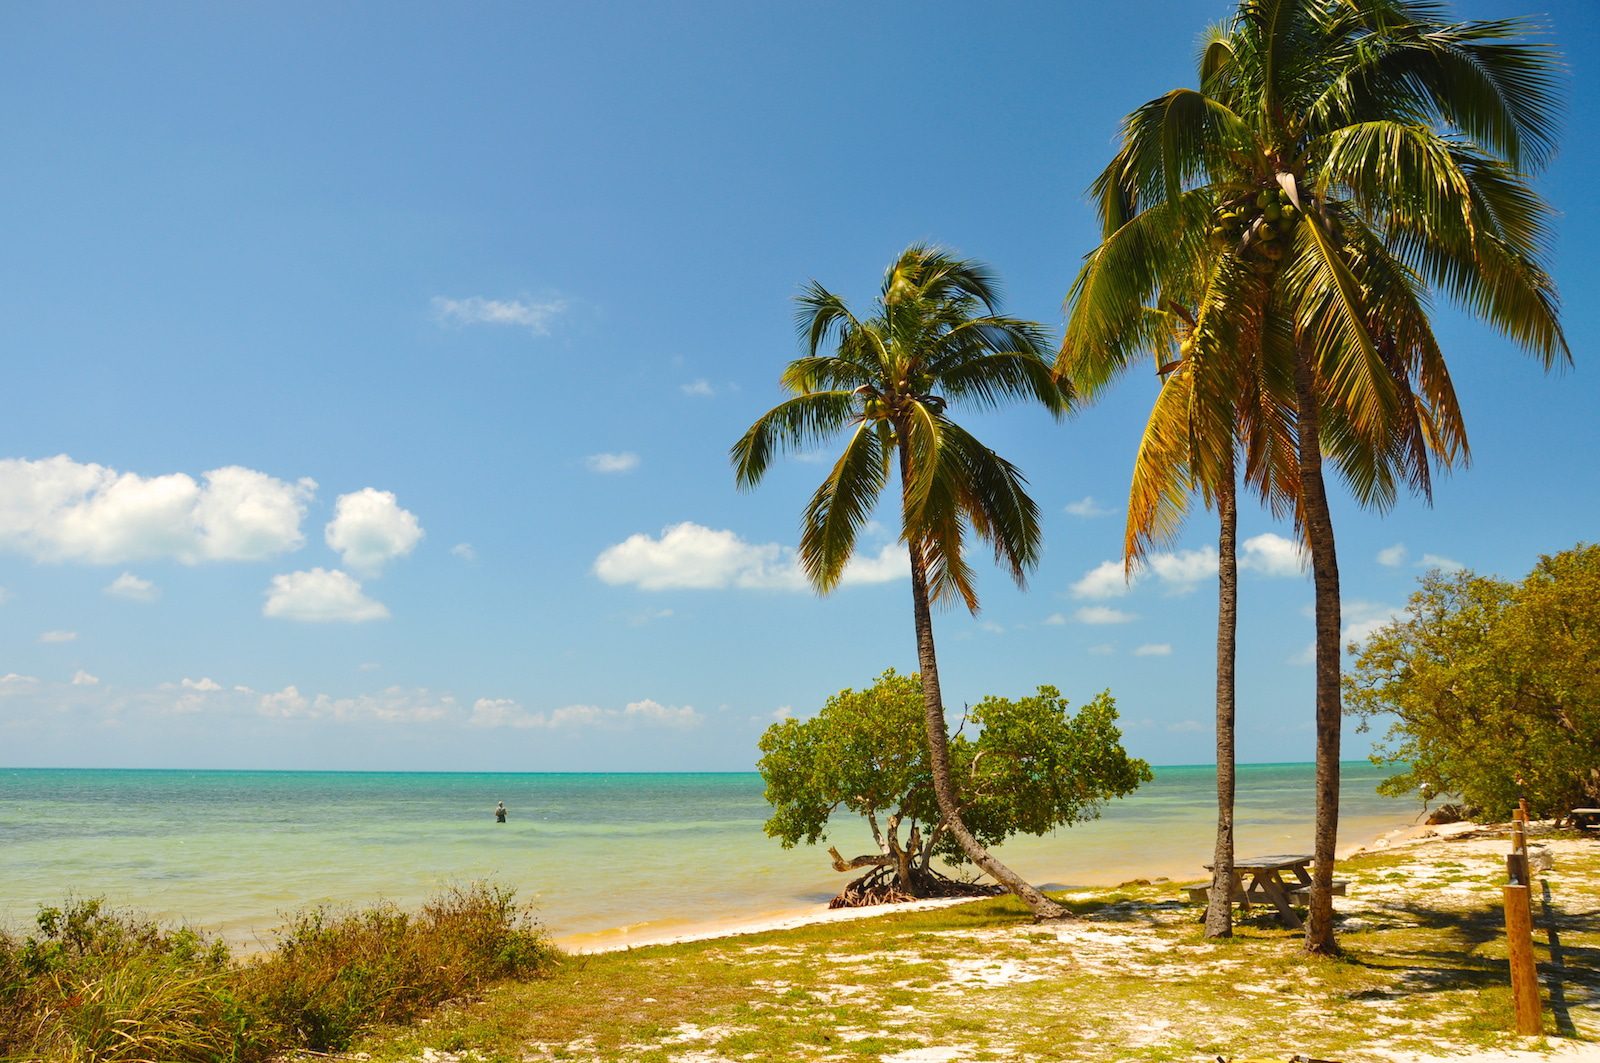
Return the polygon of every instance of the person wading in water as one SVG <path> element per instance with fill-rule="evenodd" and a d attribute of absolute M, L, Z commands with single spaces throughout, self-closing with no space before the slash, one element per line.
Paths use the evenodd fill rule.
<path fill-rule="evenodd" d="M 503 801 L 497 803 L 495 811 L 495 818 L 497 823 L 505 823 L 507 820 L 507 810 Z"/>

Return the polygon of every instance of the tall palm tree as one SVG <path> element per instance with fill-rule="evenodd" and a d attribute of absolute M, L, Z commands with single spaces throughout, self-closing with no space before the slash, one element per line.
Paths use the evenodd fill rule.
<path fill-rule="evenodd" d="M 1297 495 L 1291 424 L 1285 414 L 1285 382 L 1270 375 L 1271 363 L 1260 359 L 1262 322 L 1245 315 L 1226 316 L 1233 306 L 1226 277 L 1210 256 L 1171 262 L 1155 305 L 1144 309 L 1137 332 L 1121 334 L 1122 341 L 1153 352 L 1161 385 L 1135 458 L 1124 543 L 1124 558 L 1129 576 L 1149 548 L 1174 538 L 1193 490 L 1218 514 L 1218 617 L 1215 719 L 1218 811 L 1213 860 L 1213 881 L 1205 921 L 1207 937 L 1231 937 L 1234 845 L 1235 737 L 1235 673 L 1237 613 L 1236 491 L 1241 455 L 1246 480 L 1276 514 L 1291 512 Z M 1092 255 L 1069 301 L 1072 310 L 1056 369 L 1076 381 L 1081 399 L 1091 399 L 1134 363 L 1125 357 L 1108 358 L 1085 332 L 1084 303 L 1076 296 L 1094 264 Z M 1217 372 L 1213 364 L 1228 357 L 1227 372 Z M 1196 382 L 1213 391 L 1196 392 Z"/>
<path fill-rule="evenodd" d="M 1067 913 L 988 852 L 966 828 L 949 760 L 947 731 L 931 621 L 931 605 L 959 599 L 972 613 L 979 609 L 973 574 L 963 555 L 965 537 L 975 531 L 1020 585 L 1038 560 L 1041 537 L 1037 509 L 1018 470 L 950 419 L 948 407 L 961 401 L 985 408 L 1016 400 L 1037 402 L 1056 417 L 1066 411 L 1071 394 L 1050 369 L 1047 338 L 1039 325 L 999 315 L 997 283 L 984 267 L 934 248 L 914 244 L 890 266 L 872 316 L 858 319 L 841 298 L 812 281 L 799 300 L 798 322 L 806 353 L 786 367 L 781 383 L 795 395 L 760 417 L 731 449 L 738 485 L 747 489 L 759 483 L 777 450 L 812 447 L 848 430 L 844 450 L 804 511 L 798 552 L 803 569 L 820 593 L 838 585 L 862 529 L 898 464 L 903 539 L 909 554 L 915 630 L 934 789 L 941 814 L 969 860 L 1019 897 L 1041 918 L 1061 918 Z"/>
<path fill-rule="evenodd" d="M 1296 512 L 1310 550 L 1315 596 L 1316 860 L 1305 947 L 1312 952 L 1333 952 L 1332 879 L 1338 815 L 1340 615 L 1336 548 L 1322 466 L 1331 459 L 1361 503 L 1385 509 L 1403 483 L 1428 496 L 1433 466 L 1466 461 L 1466 434 L 1446 364 L 1430 325 L 1430 297 L 1443 293 L 1551 367 L 1570 360 L 1553 283 L 1539 263 L 1547 249 L 1549 209 L 1530 182 L 1555 151 L 1557 55 L 1524 19 L 1448 23 L 1442 5 L 1424 0 L 1242 0 L 1232 19 L 1210 30 L 1202 46 L 1199 89 L 1176 89 L 1139 107 L 1124 121 L 1120 150 L 1094 187 L 1109 235 L 1088 260 L 1074 290 L 1074 330 L 1086 352 L 1110 371 L 1137 353 L 1142 314 L 1173 277 L 1195 273 L 1197 261 L 1209 259 L 1232 307 L 1226 317 L 1257 322 L 1243 333 L 1246 348 L 1197 342 L 1190 350 L 1221 352 L 1194 371 L 1196 395 L 1227 396 L 1226 384 L 1200 385 L 1200 375 L 1259 359 L 1291 387 L 1298 493 Z"/>

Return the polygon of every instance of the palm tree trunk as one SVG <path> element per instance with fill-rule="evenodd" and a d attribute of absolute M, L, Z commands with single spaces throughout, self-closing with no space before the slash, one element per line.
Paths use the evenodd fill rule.
<path fill-rule="evenodd" d="M 1314 869 L 1305 941 L 1305 951 L 1321 954 L 1338 953 L 1333 930 L 1332 886 L 1339 810 L 1341 719 L 1340 668 L 1340 591 L 1334 535 L 1323 476 L 1316 388 L 1311 352 L 1301 346 L 1294 361 L 1297 404 L 1298 463 L 1304 517 L 1311 554 L 1315 604 L 1315 722 L 1316 737 Z"/>
<path fill-rule="evenodd" d="M 1218 494 L 1219 534 L 1219 578 L 1216 700 L 1217 825 L 1213 863 L 1213 878 L 1205 920 L 1205 936 L 1212 939 L 1232 936 L 1232 897 L 1234 854 L 1235 753 L 1235 674 L 1237 617 L 1236 498 L 1234 461 L 1230 453 Z"/>
<path fill-rule="evenodd" d="M 1028 905 L 1037 920 L 1069 917 L 1067 910 L 1044 895 L 993 855 L 970 833 L 961 816 L 950 765 L 946 724 L 933 637 L 926 578 L 926 567 L 921 544 L 914 539 L 909 544 L 918 658 L 925 708 L 925 718 L 933 786 L 945 827 L 955 837 L 966 856 L 979 868 Z"/>

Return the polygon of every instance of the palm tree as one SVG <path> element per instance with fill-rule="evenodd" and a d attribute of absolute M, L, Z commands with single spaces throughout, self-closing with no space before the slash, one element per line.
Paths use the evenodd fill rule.
<path fill-rule="evenodd" d="M 1227 341 L 1192 343 L 1196 392 L 1203 402 L 1230 394 L 1224 380 L 1202 384 L 1201 376 L 1259 363 L 1265 376 L 1287 383 L 1296 452 L 1297 517 L 1310 550 L 1315 595 L 1316 861 L 1305 947 L 1312 952 L 1333 952 L 1332 877 L 1338 815 L 1340 614 L 1336 548 L 1323 471 L 1325 457 L 1337 466 L 1360 503 L 1382 509 L 1394 504 L 1401 481 L 1428 497 L 1433 466 L 1466 462 L 1465 426 L 1429 316 L 1431 295 L 1443 293 L 1551 367 L 1570 360 L 1553 283 L 1539 263 L 1547 248 L 1549 209 L 1530 182 L 1555 149 L 1557 54 L 1529 36 L 1538 27 L 1520 19 L 1449 23 L 1439 5 L 1418 0 L 1242 0 L 1233 18 L 1211 29 L 1203 43 L 1199 89 L 1176 89 L 1137 108 L 1124 122 L 1120 149 L 1094 187 L 1108 235 L 1088 260 L 1073 290 L 1075 342 L 1109 374 L 1138 353 L 1144 312 L 1165 289 L 1209 260 L 1225 310 L 1210 320 L 1244 322 Z"/>
<path fill-rule="evenodd" d="M 1059 918 L 1068 914 L 988 852 L 966 828 L 950 767 L 947 732 L 931 620 L 931 605 L 958 599 L 974 614 L 979 607 L 972 572 L 963 555 L 968 530 L 986 542 L 1020 586 L 1038 560 L 1041 536 L 1036 507 L 1018 470 L 950 419 L 948 405 L 959 401 L 990 408 L 1011 400 L 1036 401 L 1057 417 L 1065 412 L 1071 395 L 1047 361 L 1048 339 L 1038 325 L 997 314 L 997 283 L 983 266 L 916 244 L 900 255 L 887 272 L 873 316 L 859 320 L 839 297 L 812 281 L 799 299 L 798 322 L 806 353 L 786 367 L 781 383 L 795 395 L 760 417 L 731 449 L 738 485 L 750 489 L 760 481 L 777 449 L 808 449 L 848 429 L 844 450 L 804 511 L 798 554 L 804 571 L 821 594 L 838 585 L 859 536 L 898 463 L 903 538 L 909 554 L 916 638 L 933 783 L 941 814 L 969 860 L 1028 904 L 1038 918 Z"/>
<path fill-rule="evenodd" d="M 1245 478 L 1275 513 L 1291 512 L 1296 495 L 1292 430 L 1285 411 L 1284 384 L 1264 372 L 1271 364 L 1248 356 L 1260 350 L 1259 323 L 1248 317 L 1219 317 L 1231 309 L 1230 292 L 1211 257 L 1185 262 L 1190 269 L 1170 269 L 1155 305 L 1144 309 L 1139 319 L 1143 328 L 1121 337 L 1127 344 L 1152 351 L 1162 383 L 1135 458 L 1124 543 L 1124 559 L 1129 576 L 1151 546 L 1174 539 L 1193 490 L 1217 513 L 1219 562 L 1216 703 L 1217 822 L 1213 861 L 1213 879 L 1205 922 L 1207 937 L 1231 937 L 1234 844 L 1235 738 L 1235 672 L 1237 613 L 1236 493 L 1239 451 L 1243 452 Z M 1091 257 L 1071 298 L 1068 330 L 1057 361 L 1057 370 L 1075 381 L 1081 398 L 1091 399 L 1134 363 L 1126 357 L 1111 357 L 1083 336 L 1085 304 L 1076 295 L 1094 265 Z M 1210 388 L 1225 384 L 1228 394 L 1196 392 L 1197 380 Z M 1225 373 L 1214 370 L 1215 361 L 1232 356 Z"/>

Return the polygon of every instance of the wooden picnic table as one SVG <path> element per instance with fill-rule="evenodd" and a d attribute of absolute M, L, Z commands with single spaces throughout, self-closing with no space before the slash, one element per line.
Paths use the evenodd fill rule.
<path fill-rule="evenodd" d="M 1600 829 L 1600 808 L 1580 807 L 1571 810 L 1571 820 L 1582 829 Z"/>
<path fill-rule="evenodd" d="M 1314 857 L 1307 854 L 1294 854 L 1239 858 L 1234 861 L 1233 899 L 1246 912 L 1253 903 L 1268 902 L 1276 908 L 1281 922 L 1290 929 L 1299 929 L 1303 923 L 1292 905 L 1292 894 L 1309 889 L 1313 881 L 1309 869 Z M 1285 873 L 1294 876 L 1292 881 L 1285 878 Z M 1213 870 L 1213 865 L 1207 863 L 1206 870 Z"/>

